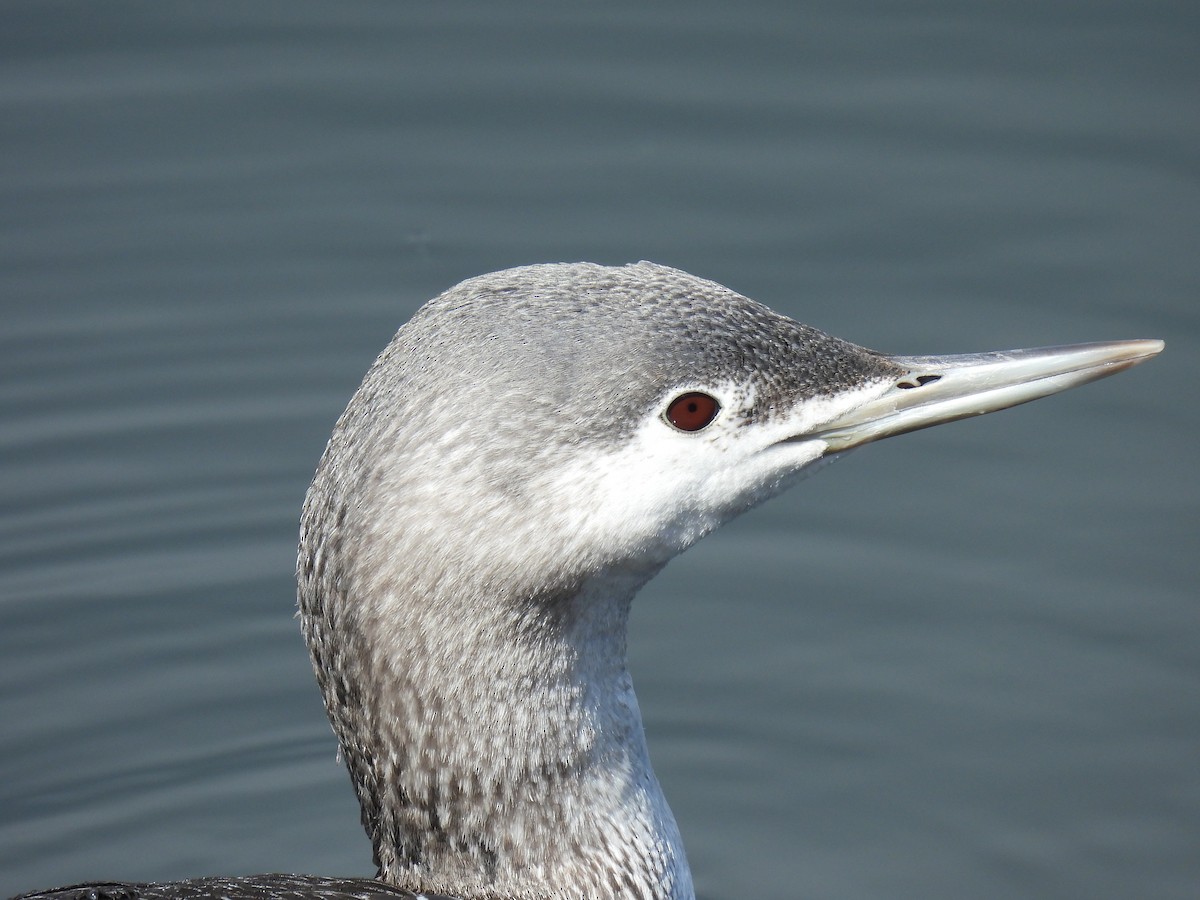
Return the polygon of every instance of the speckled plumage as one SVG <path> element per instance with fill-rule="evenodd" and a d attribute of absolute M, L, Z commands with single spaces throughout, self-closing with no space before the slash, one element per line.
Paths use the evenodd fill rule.
<path fill-rule="evenodd" d="M 668 558 L 734 512 L 722 510 L 667 547 L 651 547 L 662 522 L 642 534 L 591 534 L 574 519 L 589 508 L 587 465 L 568 489 L 550 489 L 545 478 L 582 458 L 597 463 L 630 439 L 670 395 L 692 387 L 723 384 L 738 402 L 729 420 L 742 425 L 768 420 L 806 399 L 897 376 L 899 369 L 885 358 L 786 319 L 726 288 L 662 266 L 645 263 L 619 268 L 582 264 L 527 267 L 470 279 L 427 304 L 400 331 L 372 368 L 334 431 L 306 504 L 301 540 L 300 605 L 319 680 L 353 778 L 383 878 L 403 886 L 529 897 L 690 898 L 692 889 L 679 835 L 649 764 L 625 659 L 625 625 L 631 596 Z"/>

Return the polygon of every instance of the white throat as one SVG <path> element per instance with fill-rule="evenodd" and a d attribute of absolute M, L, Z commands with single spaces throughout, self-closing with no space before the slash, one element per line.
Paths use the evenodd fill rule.
<path fill-rule="evenodd" d="M 649 900 L 691 900 L 694 890 L 678 830 L 650 764 L 638 705 L 626 664 L 626 624 L 633 593 L 658 570 L 608 572 L 562 594 L 498 601 L 476 597 L 415 606 L 408 597 L 387 595 L 357 622 L 357 637 L 382 636 L 362 657 L 358 678 L 365 683 L 356 705 L 346 705 L 336 726 L 360 797 L 383 879 L 402 887 L 474 897 L 512 896 L 558 898 L 634 897 Z"/>

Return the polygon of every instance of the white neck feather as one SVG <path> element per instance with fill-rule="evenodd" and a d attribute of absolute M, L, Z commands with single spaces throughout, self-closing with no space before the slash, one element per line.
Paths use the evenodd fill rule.
<path fill-rule="evenodd" d="M 350 616 L 305 617 L 310 644 L 337 646 L 341 660 L 322 684 L 357 791 L 383 879 L 403 887 L 473 898 L 513 897 L 582 900 L 613 896 L 658 900 L 690 900 L 695 894 L 678 830 L 650 764 L 638 705 L 626 664 L 626 627 L 632 595 L 660 568 L 656 565 L 637 571 L 607 571 L 559 593 L 513 598 L 436 592 L 418 603 L 382 568 L 357 583 L 374 602 L 349 604 Z"/>

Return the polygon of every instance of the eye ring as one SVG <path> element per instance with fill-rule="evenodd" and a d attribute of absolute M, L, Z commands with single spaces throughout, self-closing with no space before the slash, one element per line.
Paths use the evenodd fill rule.
<path fill-rule="evenodd" d="M 708 426 L 716 418 L 721 408 L 720 403 L 709 394 L 697 391 L 683 393 L 670 402 L 663 414 L 664 420 L 677 430 L 690 433 L 698 432 Z"/>

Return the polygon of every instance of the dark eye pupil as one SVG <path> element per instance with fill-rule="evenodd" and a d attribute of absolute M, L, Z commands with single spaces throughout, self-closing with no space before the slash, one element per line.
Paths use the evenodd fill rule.
<path fill-rule="evenodd" d="M 695 432 L 704 428 L 714 420 L 720 409 L 718 401 L 710 395 L 700 392 L 688 392 L 674 399 L 668 406 L 665 412 L 665 419 L 677 429 L 688 432 Z"/>

